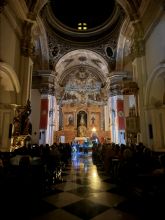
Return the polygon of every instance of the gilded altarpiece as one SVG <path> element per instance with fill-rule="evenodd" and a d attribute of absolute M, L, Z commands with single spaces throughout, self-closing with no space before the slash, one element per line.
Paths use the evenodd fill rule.
<path fill-rule="evenodd" d="M 59 136 L 65 136 L 65 139 L 66 143 L 71 143 L 75 138 L 79 136 L 78 129 L 80 121 L 79 118 L 79 114 L 82 114 L 80 113 L 86 114 L 86 120 L 85 124 L 86 128 L 85 136 L 91 138 L 94 132 L 95 132 L 95 135 L 100 139 L 104 138 L 102 137 L 107 137 L 107 132 L 101 129 L 101 117 L 103 110 L 103 106 L 89 105 L 73 105 L 65 104 L 67 105 L 63 105 L 62 109 L 63 119 L 63 129 L 60 131 L 56 132 L 55 138 L 57 142 L 58 139 L 59 141 Z"/>

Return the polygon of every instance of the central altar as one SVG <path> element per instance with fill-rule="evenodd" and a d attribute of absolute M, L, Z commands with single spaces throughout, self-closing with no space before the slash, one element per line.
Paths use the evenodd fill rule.
<path fill-rule="evenodd" d="M 55 132 L 55 139 L 54 137 L 55 142 L 59 142 L 57 141 L 60 140 L 60 136 L 65 136 L 65 142 L 68 143 L 72 143 L 73 141 L 77 141 L 80 143 L 91 140 L 93 137 L 97 137 L 97 139 L 101 140 L 104 138 L 110 138 L 110 132 L 108 131 L 106 132 L 104 128 L 104 124 L 103 120 L 104 114 L 104 108 L 103 106 L 91 105 L 76 105 L 64 104 L 61 109 L 61 116 L 62 114 L 61 121 L 61 125 L 60 130 Z"/>
<path fill-rule="evenodd" d="M 79 142 L 79 144 L 83 144 L 83 143 L 88 141 L 90 138 L 88 137 L 75 137 L 74 140 L 75 142 Z"/>

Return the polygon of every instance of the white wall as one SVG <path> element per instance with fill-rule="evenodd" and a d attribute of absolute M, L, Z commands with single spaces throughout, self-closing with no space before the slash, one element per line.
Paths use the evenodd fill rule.
<path fill-rule="evenodd" d="M 155 27 L 151 34 L 146 43 L 145 52 L 146 50 L 146 64 L 147 74 L 149 75 L 152 71 L 158 64 L 164 60 L 165 62 L 165 14 L 164 14 L 159 22 Z"/>
<path fill-rule="evenodd" d="M 162 104 L 163 102 L 163 94 L 165 90 L 165 87 L 163 78 L 159 77 L 155 79 L 154 80 L 151 90 L 149 100 L 150 98 L 150 104 L 155 105 L 156 105 L 160 103 Z"/>
<path fill-rule="evenodd" d="M 147 130 L 149 123 L 152 127 L 153 135 L 152 139 L 149 135 L 149 131 L 147 132 L 148 146 L 154 149 L 154 150 L 165 149 L 165 128 L 164 124 L 165 116 L 165 109 L 163 105 L 163 96 L 165 89 L 164 79 L 165 73 L 164 65 L 165 61 L 165 14 L 163 14 L 159 21 L 154 28 L 146 42 L 146 65 L 147 77 L 146 92 L 145 96 L 147 101 L 145 102 L 146 106 L 145 115 L 146 113 L 146 118 L 147 124 L 146 122 Z"/>
<path fill-rule="evenodd" d="M 1 13 L 0 16 L 1 21 L 0 22 L 0 59 L 5 62 L 12 66 L 12 67 L 17 74 L 19 73 L 20 59 L 20 41 L 19 37 L 16 32 L 13 26 L 5 15 Z"/>

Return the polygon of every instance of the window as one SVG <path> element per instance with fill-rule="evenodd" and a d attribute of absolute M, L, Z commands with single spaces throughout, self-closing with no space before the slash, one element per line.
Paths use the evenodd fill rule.
<path fill-rule="evenodd" d="M 78 30 L 87 30 L 87 23 L 83 23 L 85 22 L 81 23 L 78 23 Z"/>

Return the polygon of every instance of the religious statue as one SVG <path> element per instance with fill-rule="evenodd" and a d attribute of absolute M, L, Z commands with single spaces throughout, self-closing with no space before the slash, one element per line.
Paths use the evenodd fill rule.
<path fill-rule="evenodd" d="M 91 121 L 92 125 L 96 124 L 95 123 L 95 118 L 94 114 L 92 114 Z"/>
<path fill-rule="evenodd" d="M 29 117 L 31 113 L 31 107 L 30 102 L 28 99 L 26 106 L 18 106 L 16 110 L 16 114 L 13 120 L 13 130 L 12 134 L 13 140 L 10 151 L 11 150 L 12 151 L 17 148 L 19 147 L 26 146 L 31 142 L 31 138 L 30 135 L 32 135 L 32 124 L 30 121 Z"/>
<path fill-rule="evenodd" d="M 81 137 L 85 137 L 86 135 L 86 128 L 85 124 L 84 115 L 83 114 L 81 115 L 80 124 L 78 128 L 78 136 Z"/>
<path fill-rule="evenodd" d="M 17 109 L 17 115 L 14 117 L 13 122 L 14 129 L 13 134 L 13 136 L 26 135 L 30 134 L 31 136 L 32 132 L 32 125 L 30 121 L 29 116 L 31 113 L 31 107 L 29 99 L 26 106 L 20 107 Z"/>

